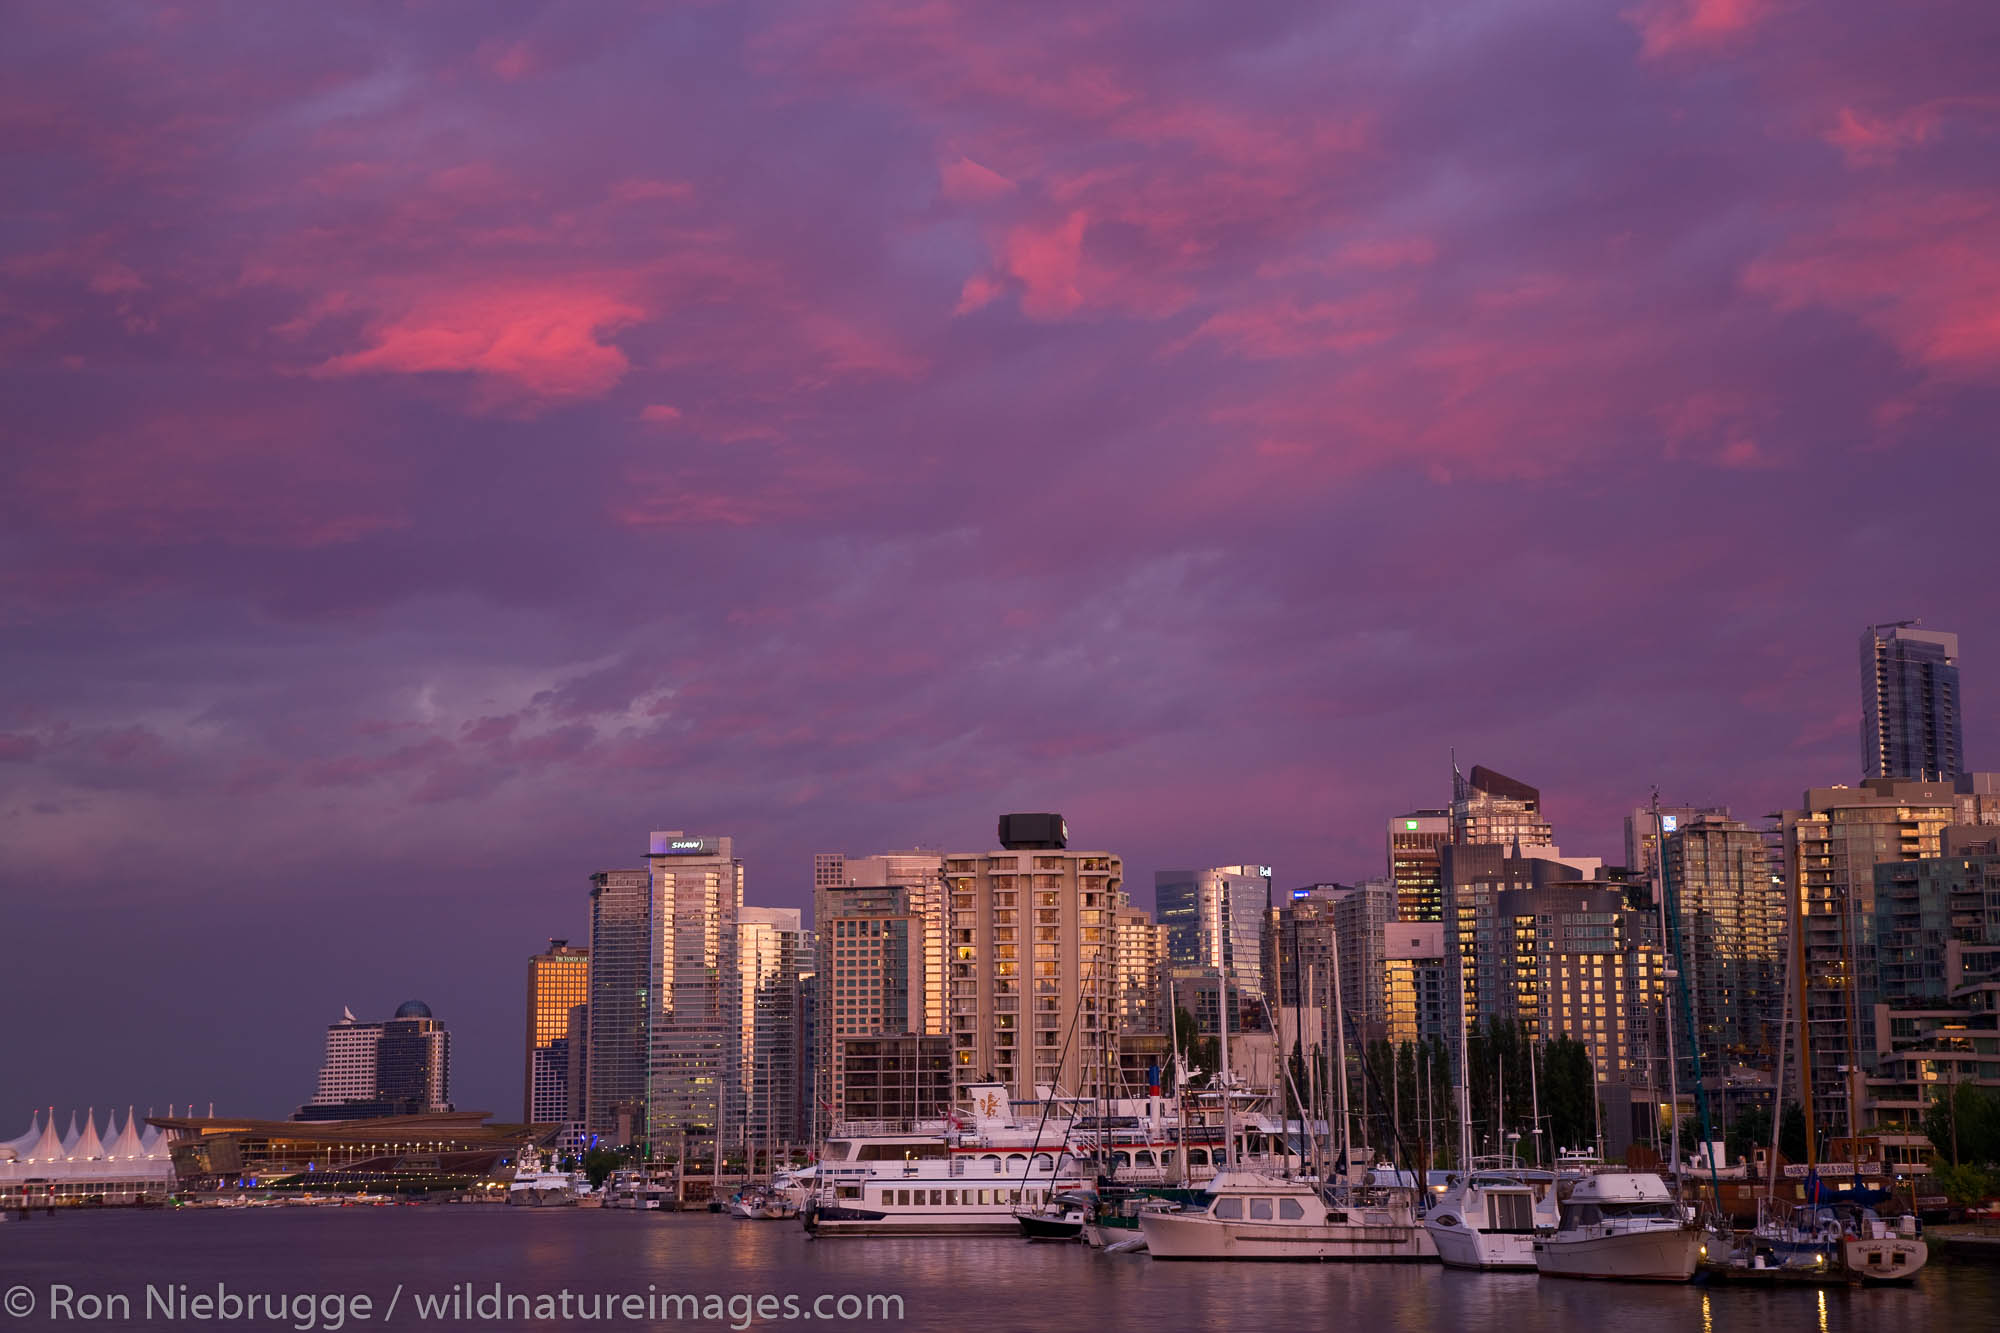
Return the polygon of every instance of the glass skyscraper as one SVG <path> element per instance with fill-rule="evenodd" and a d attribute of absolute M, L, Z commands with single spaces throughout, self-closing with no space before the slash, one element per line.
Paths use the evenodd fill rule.
<path fill-rule="evenodd" d="M 1951 781 L 1964 771 L 1957 635 L 1914 628 L 1914 621 L 1871 626 L 1862 637 L 1860 658 L 1863 707 L 1861 738 L 1864 777 Z"/>

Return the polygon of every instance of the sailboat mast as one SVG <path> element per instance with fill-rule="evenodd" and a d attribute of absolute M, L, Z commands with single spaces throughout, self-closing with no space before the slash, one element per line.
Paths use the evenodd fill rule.
<path fill-rule="evenodd" d="M 1538 1034 L 1531 1041 L 1528 1052 L 1531 1093 L 1531 1141 L 1533 1145 L 1535 1165 L 1541 1166 L 1541 1118 L 1539 1110 L 1538 1079 L 1537 1067 L 1540 1054 L 1540 1043 Z"/>
<path fill-rule="evenodd" d="M 1337 1064 L 1339 1113 L 1340 1117 L 1339 1137 L 1340 1153 L 1338 1160 L 1344 1172 L 1349 1167 L 1350 1133 L 1344 1019 L 1340 963 L 1340 940 L 1337 928 L 1329 928 L 1332 947 L 1332 979 L 1335 1016 L 1335 1040 Z"/>
<path fill-rule="evenodd" d="M 1793 1013 L 1792 1006 L 1792 993 L 1794 957 L 1790 949 L 1788 939 L 1786 969 L 1778 1037 L 1778 1048 L 1773 1087 L 1771 1138 L 1767 1194 L 1775 1199 L 1784 1096 L 1784 1076 L 1786 1045 Z M 1808 1140 L 1810 1140 L 1810 1125 L 1808 1125 Z"/>
<path fill-rule="evenodd" d="M 1677 1073 L 1673 1037 L 1672 991 L 1680 973 L 1670 953 L 1670 939 L 1665 887 L 1664 861 L 1665 857 L 1663 821 L 1658 806 L 1658 796 L 1655 790 L 1651 803 L 1655 834 L 1652 882 L 1659 916 L 1662 969 L 1662 1010 L 1670 1101 L 1670 1164 L 1678 1194 L 1680 1165 L 1680 1124 L 1678 1112 Z"/>
<path fill-rule="evenodd" d="M 1457 951 L 1457 974 L 1459 997 L 1458 1087 L 1460 1106 L 1460 1132 L 1458 1168 L 1462 1171 L 1468 1170 L 1471 1158 L 1470 1072 L 1469 1064 L 1468 1017 L 1468 1001 L 1462 940 Z"/>
<path fill-rule="evenodd" d="M 1222 1090 L 1225 1138 L 1225 1168 L 1232 1169 L 1235 1165 L 1234 1128 L 1229 1051 L 1230 1011 L 1229 980 L 1226 968 L 1220 968 L 1219 972 L 1219 1076 Z"/>

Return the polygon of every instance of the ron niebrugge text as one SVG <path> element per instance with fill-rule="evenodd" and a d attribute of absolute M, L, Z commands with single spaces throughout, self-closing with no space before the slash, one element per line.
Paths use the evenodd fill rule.
<path fill-rule="evenodd" d="M 183 1283 L 151 1284 L 136 1292 L 80 1290 L 64 1283 L 50 1284 L 42 1301 L 27 1286 L 12 1287 L 1 1304 L 7 1314 L 22 1318 L 37 1313 L 47 1322 L 148 1319 L 173 1324 L 279 1324 L 297 1330 L 337 1331 L 352 1323 L 489 1321 L 498 1319 L 563 1321 L 681 1321 L 714 1323 L 741 1330 L 760 1322 L 903 1320 L 905 1303 L 900 1295 L 876 1293 L 676 1293 L 648 1286 L 645 1292 L 560 1289 L 542 1292 L 509 1291 L 503 1284 L 465 1282 L 443 1289 L 409 1290 L 401 1283 L 383 1300 L 369 1294 L 256 1291 Z"/>

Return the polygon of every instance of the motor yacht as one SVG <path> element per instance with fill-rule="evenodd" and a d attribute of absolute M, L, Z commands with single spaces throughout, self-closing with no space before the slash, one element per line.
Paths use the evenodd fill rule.
<path fill-rule="evenodd" d="M 1658 1174 L 1608 1170 L 1577 1179 L 1560 1205 L 1560 1219 L 1554 1232 L 1532 1240 L 1536 1270 L 1546 1276 L 1677 1282 L 1692 1279 L 1702 1242 L 1700 1231 Z"/>

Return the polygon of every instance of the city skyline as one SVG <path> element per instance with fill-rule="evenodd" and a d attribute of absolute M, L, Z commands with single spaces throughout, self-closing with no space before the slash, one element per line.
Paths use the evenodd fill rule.
<path fill-rule="evenodd" d="M 0 1116 L 47 1106 L 204 1105 L 281 1115 L 313 1085 L 316 1036 L 342 1005 L 375 1017 L 418 995 L 451 1021 L 454 1102 L 509 1115 L 522 1073 L 521 965 L 548 937 L 589 938 L 589 875 L 644 866 L 649 829 L 721 830 L 735 839 L 753 905 L 806 908 L 815 853 L 984 846 L 996 811 L 1063 810 L 1081 846 L 1110 849 L 1141 907 L 1159 869 L 1270 863 L 1281 887 L 1382 876 L 1386 820 L 1451 804 L 1450 753 L 1533 786 L 1566 854 L 1620 860 L 1623 818 L 1650 797 L 1761 823 L 1812 789 L 1858 782 L 1857 637 L 1903 618 L 1959 636 L 1965 768 L 2000 769 L 2000 591 L 1989 576 L 2000 204 L 1992 174 L 1991 7 L 1717 4 L 1492 7 L 1456 23 L 1401 4 L 963 14 L 947 6 L 499 9 L 446 2 L 414 12 L 297 7 L 239 24 L 221 10 L 35 6 L 10 17 L 0 131 L 23 191 L 0 254 L 0 920 L 25 949 L 0 970 L 0 1009 L 60 1015 L 25 1035 Z"/>

